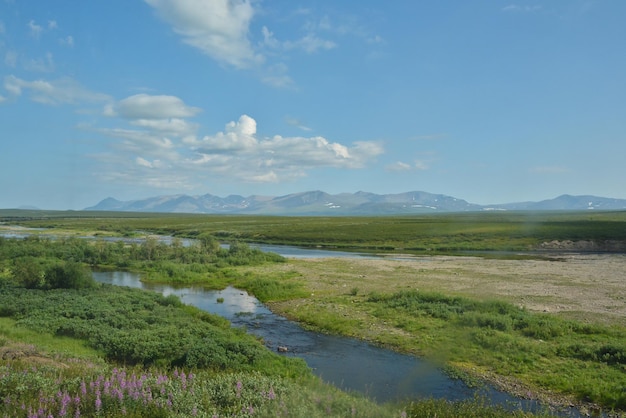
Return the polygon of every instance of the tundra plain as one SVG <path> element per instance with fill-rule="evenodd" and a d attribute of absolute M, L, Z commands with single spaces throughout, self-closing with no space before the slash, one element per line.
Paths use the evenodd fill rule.
<path fill-rule="evenodd" d="M 358 217 L 316 218 L 203 216 L 103 213 L 78 214 L 53 212 L 4 216 L 5 231 L 9 224 L 53 231 L 61 236 L 134 237 L 157 234 L 183 238 L 211 239 L 229 242 L 261 242 L 370 252 L 371 258 L 294 259 L 250 265 L 227 266 L 220 274 L 189 275 L 160 275 L 153 271 L 149 280 L 215 288 L 230 284 L 250 290 L 273 310 L 318 331 L 356 337 L 397 350 L 429 358 L 470 383 L 487 380 L 512 393 L 558 405 L 577 405 L 584 411 L 608 411 L 617 415 L 626 410 L 625 379 L 626 355 L 626 255 L 622 249 L 626 240 L 626 212 L 474 214 L 364 218 Z"/>

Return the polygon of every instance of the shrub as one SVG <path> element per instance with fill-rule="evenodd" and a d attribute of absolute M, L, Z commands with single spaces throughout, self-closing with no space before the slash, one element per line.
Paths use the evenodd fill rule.
<path fill-rule="evenodd" d="M 95 286 L 95 282 L 90 272 L 80 264 L 72 261 L 68 261 L 53 265 L 47 268 L 44 274 L 44 287 L 51 289 L 76 289 L 91 288 Z"/>

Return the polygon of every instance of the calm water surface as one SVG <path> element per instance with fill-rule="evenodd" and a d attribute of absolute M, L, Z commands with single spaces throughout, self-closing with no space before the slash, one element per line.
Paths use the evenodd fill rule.
<path fill-rule="evenodd" d="M 179 296 L 183 302 L 222 316 L 231 321 L 234 326 L 245 327 L 248 332 L 262 338 L 269 349 L 276 351 L 278 346 L 286 346 L 290 351 L 284 355 L 300 357 L 305 360 L 314 373 L 326 381 L 346 390 L 351 390 L 366 394 L 378 401 L 387 401 L 409 397 L 427 398 L 431 397 L 458 400 L 473 398 L 477 393 L 486 396 L 492 403 L 530 410 L 537 408 L 536 403 L 516 398 L 489 387 L 478 389 L 470 388 L 459 380 L 450 378 L 434 365 L 413 356 L 396 353 L 355 339 L 314 333 L 302 329 L 299 325 L 273 313 L 255 298 L 244 291 L 231 287 L 218 291 L 211 291 L 195 288 L 176 288 L 165 285 L 154 285 L 142 283 L 138 274 L 124 272 L 94 272 L 94 278 L 99 282 L 145 289 L 158 292 L 166 296 L 172 294 Z M 223 298 L 224 302 L 218 303 L 217 298 Z"/>

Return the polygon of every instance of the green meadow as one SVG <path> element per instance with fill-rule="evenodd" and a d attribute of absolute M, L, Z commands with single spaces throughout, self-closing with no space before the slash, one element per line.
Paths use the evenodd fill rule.
<path fill-rule="evenodd" d="M 555 241 L 626 242 L 626 212 L 544 213 L 479 213 L 389 217 L 268 217 L 71 212 L 1 211 L 0 216 L 6 231 L 9 224 L 38 229 L 27 239 L 0 238 L 0 391 L 5 401 L 0 407 L 3 416 L 397 416 L 532 416 L 528 413 L 505 411 L 480 399 L 456 403 L 437 400 L 407 400 L 381 406 L 361 395 L 344 393 L 314 377 L 303 362 L 267 351 L 257 339 L 231 327 L 224 319 L 183 304 L 176 297 L 98 284 L 90 280 L 89 268 L 109 268 L 141 272 L 148 281 L 219 288 L 231 285 L 246 289 L 278 311 L 315 330 L 366 339 L 397 350 L 426 357 L 473 385 L 486 379 L 514 392 L 561 404 L 577 404 L 585 411 L 601 410 L 618 414 L 626 412 L 626 328 L 622 321 L 610 322 L 528 310 L 506 300 L 447 291 L 433 282 L 427 290 L 412 286 L 413 278 L 398 266 L 378 275 L 364 267 L 364 274 L 353 274 L 359 265 L 330 260 L 322 270 L 319 264 L 288 260 L 250 248 L 245 242 L 284 244 L 363 251 L 413 253 L 425 256 L 476 251 L 522 251 L 542 257 L 541 243 Z M 183 246 L 177 238 L 168 246 L 151 237 L 138 243 L 85 240 L 77 237 L 144 237 L 151 234 L 197 239 L 192 246 Z M 403 285 L 392 288 L 386 285 L 392 279 Z M 231 243 L 229 250 L 219 247 L 219 241 Z"/>
<path fill-rule="evenodd" d="M 178 237 L 195 238 L 204 233 L 223 241 L 237 240 L 248 242 L 376 251 L 401 251 L 435 253 L 459 251 L 525 251 L 537 249 L 542 242 L 558 240 L 626 241 L 626 211 L 608 212 L 484 212 L 450 213 L 407 216 L 363 217 L 292 217 L 217 215 L 193 215 L 141 213 L 38 211 L 0 210 L 0 218 L 15 224 L 38 228 L 49 228 L 77 233 L 88 233 L 101 235 L 132 236 L 139 231 Z"/>

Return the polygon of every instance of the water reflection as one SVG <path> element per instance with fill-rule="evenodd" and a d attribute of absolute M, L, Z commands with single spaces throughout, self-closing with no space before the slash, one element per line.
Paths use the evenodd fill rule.
<path fill-rule="evenodd" d="M 450 378 L 434 365 L 413 356 L 404 355 L 380 348 L 358 340 L 309 332 L 303 329 L 299 325 L 274 314 L 255 298 L 244 291 L 231 287 L 218 291 L 210 291 L 194 288 L 176 288 L 165 285 L 153 285 L 141 283 L 139 275 L 125 272 L 94 272 L 94 278 L 100 282 L 151 290 L 167 295 L 178 295 L 183 302 L 225 317 L 235 326 L 244 327 L 251 333 L 262 338 L 267 348 L 276 351 L 278 346 L 287 346 L 289 351 L 284 355 L 302 357 L 315 373 L 326 381 L 346 390 L 358 391 L 380 401 L 408 398 L 433 397 L 451 400 L 471 399 L 478 393 L 486 396 L 495 404 L 505 404 L 530 410 L 537 408 L 536 403 L 515 398 L 491 388 L 473 389 L 458 380 Z"/>

